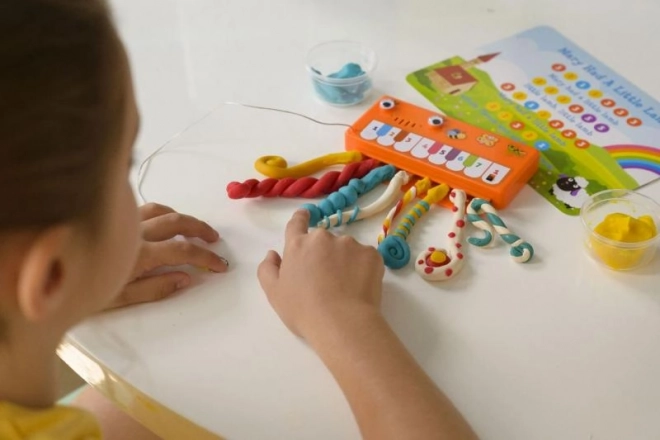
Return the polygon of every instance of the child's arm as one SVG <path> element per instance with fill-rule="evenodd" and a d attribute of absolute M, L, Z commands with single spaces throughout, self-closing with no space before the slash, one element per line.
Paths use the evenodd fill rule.
<path fill-rule="evenodd" d="M 336 237 L 324 230 L 307 232 L 308 215 L 303 211 L 295 214 L 287 226 L 283 258 L 271 251 L 259 268 L 259 279 L 271 303 L 284 322 L 293 332 L 307 340 L 333 374 L 347 398 L 365 439 L 464 439 L 476 437 L 461 415 L 416 363 L 385 321 L 379 311 L 384 270 L 381 257 L 373 247 L 362 246 L 349 237 Z"/>

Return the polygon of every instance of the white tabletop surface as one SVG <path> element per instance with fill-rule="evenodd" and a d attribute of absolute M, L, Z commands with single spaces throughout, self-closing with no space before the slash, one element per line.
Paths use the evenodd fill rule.
<path fill-rule="evenodd" d="M 535 245 L 537 256 L 529 265 L 515 265 L 503 247 L 486 252 L 470 249 L 468 267 L 452 281 L 434 286 L 424 282 L 409 268 L 386 275 L 383 307 L 389 321 L 423 367 L 456 404 L 481 437 L 489 439 L 651 439 L 660 437 L 660 257 L 644 270 L 628 274 L 608 272 L 591 261 L 582 250 L 580 220 L 561 214 L 527 186 L 503 215 L 510 227 Z M 292 116 L 235 107 L 221 107 L 213 116 L 220 122 L 205 134 L 190 132 L 184 141 L 156 158 L 143 188 L 146 197 L 209 221 L 226 239 L 212 248 L 232 261 L 228 274 L 202 274 L 186 293 L 160 303 L 136 307 L 96 317 L 73 331 L 70 336 L 103 364 L 144 393 L 201 426 L 231 439 L 354 439 L 360 436 L 341 392 L 314 353 L 285 329 L 261 292 L 254 272 L 269 247 L 280 248 L 282 228 L 299 200 L 228 200 L 224 186 L 230 181 L 258 177 L 251 164 L 263 154 L 280 154 L 295 163 L 323 153 L 343 151 L 343 128 L 323 127 Z M 229 100 L 289 109 L 325 120 L 352 123 L 367 107 L 336 109 L 319 104 L 313 96 L 302 63 L 307 50 L 320 41 L 347 38 L 364 42 L 376 50 L 381 60 L 374 79 L 377 90 L 429 108 L 430 104 L 404 81 L 406 73 L 540 24 L 552 26 L 656 98 L 660 98 L 658 24 L 660 4 L 653 0 L 568 0 L 322 1 L 113 0 L 117 22 L 130 54 L 143 124 L 136 151 L 139 160 L 221 102 Z M 438 211 L 411 236 L 412 247 L 431 245 L 450 219 Z M 365 242 L 374 243 L 380 218 L 352 226 L 346 231 Z M 660 183 L 641 190 L 660 201 Z"/>

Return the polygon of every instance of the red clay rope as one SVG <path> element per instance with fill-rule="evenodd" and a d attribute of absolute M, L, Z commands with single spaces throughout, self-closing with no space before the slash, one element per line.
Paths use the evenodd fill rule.
<path fill-rule="evenodd" d="M 370 171 L 379 165 L 378 161 L 371 159 L 367 159 L 362 161 L 348 164 L 340 171 L 331 171 L 318 178 L 311 177 L 274 179 L 270 178 L 260 181 L 256 179 L 250 179 L 244 182 L 232 182 L 228 184 L 227 191 L 229 198 L 234 199 L 265 197 L 306 198 L 315 198 L 330 194 L 347 185 L 351 179 L 364 177 Z"/>

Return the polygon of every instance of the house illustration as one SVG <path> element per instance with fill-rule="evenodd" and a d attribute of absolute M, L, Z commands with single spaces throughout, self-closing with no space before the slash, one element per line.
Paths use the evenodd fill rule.
<path fill-rule="evenodd" d="M 478 83 L 478 80 L 468 72 L 468 69 L 489 61 L 499 55 L 499 53 L 492 53 L 494 54 L 482 55 L 470 61 L 466 61 L 459 65 L 447 66 L 431 70 L 427 75 L 438 92 L 453 95 L 459 95 L 469 91 Z"/>

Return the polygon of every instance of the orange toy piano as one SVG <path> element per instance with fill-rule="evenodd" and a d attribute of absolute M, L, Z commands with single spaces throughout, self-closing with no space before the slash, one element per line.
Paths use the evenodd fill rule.
<path fill-rule="evenodd" d="M 538 169 L 539 157 L 538 151 L 523 144 L 478 128 L 456 119 L 450 118 L 385 95 L 377 102 L 345 132 L 345 150 L 356 150 L 369 157 L 394 166 L 415 175 L 429 178 L 436 183 L 445 183 L 451 187 L 464 190 L 469 196 L 488 200 L 498 209 L 506 207 Z"/>

